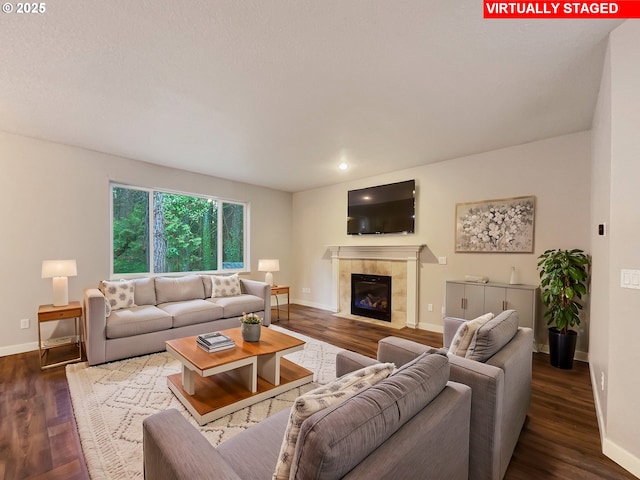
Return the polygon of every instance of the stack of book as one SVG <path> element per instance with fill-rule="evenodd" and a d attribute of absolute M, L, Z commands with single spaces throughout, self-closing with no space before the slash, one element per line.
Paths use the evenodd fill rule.
<path fill-rule="evenodd" d="M 229 337 L 219 332 L 214 332 L 212 333 L 202 334 L 197 336 L 197 343 L 200 348 L 210 353 L 230 349 L 235 347 L 234 341 Z"/>

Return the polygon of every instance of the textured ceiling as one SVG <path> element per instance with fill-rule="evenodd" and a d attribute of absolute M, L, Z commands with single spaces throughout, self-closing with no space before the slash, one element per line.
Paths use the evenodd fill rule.
<path fill-rule="evenodd" d="M 482 1 L 376 0 L 59 0 L 47 3 L 45 14 L 0 14 L 0 130 L 287 191 L 297 191 L 569 133 L 590 129 L 608 33 L 621 22 L 598 20 L 482 20 Z M 335 167 L 343 159 L 352 166 L 344 173 Z"/>

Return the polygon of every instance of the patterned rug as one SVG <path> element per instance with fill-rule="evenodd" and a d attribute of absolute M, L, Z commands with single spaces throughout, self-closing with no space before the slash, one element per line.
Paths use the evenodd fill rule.
<path fill-rule="evenodd" d="M 314 384 L 298 387 L 214 421 L 204 426 L 200 427 L 168 388 L 166 380 L 167 376 L 181 371 L 180 363 L 164 352 L 90 367 L 85 363 L 67 365 L 66 372 L 74 413 L 87 466 L 92 479 L 143 479 L 142 422 L 149 415 L 171 408 L 177 408 L 215 446 L 268 417 L 290 406 L 298 396 L 313 388 Z M 305 349 L 286 356 L 290 360 L 314 372 L 314 383 L 323 384 L 335 379 L 335 360 L 338 347 L 271 325 L 273 329 L 306 340 Z"/>

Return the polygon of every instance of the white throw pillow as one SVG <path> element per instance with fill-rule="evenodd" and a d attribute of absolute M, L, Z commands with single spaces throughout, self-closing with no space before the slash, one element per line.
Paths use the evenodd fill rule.
<path fill-rule="evenodd" d="M 461 324 L 454 337 L 449 348 L 449 352 L 458 356 L 465 356 L 475 334 L 479 328 L 495 317 L 493 313 L 487 313 L 473 320 L 467 321 Z"/>
<path fill-rule="evenodd" d="M 211 276 L 212 288 L 212 298 L 233 296 L 242 294 L 239 278 L 237 274 L 229 276 Z"/>
<path fill-rule="evenodd" d="M 295 451 L 296 444 L 302 423 L 313 414 L 326 408 L 339 404 L 387 377 L 392 373 L 395 367 L 394 363 L 380 363 L 346 374 L 333 382 L 310 391 L 296 399 L 291 409 L 288 425 L 287 425 L 274 475 L 272 480 L 288 480 Z"/>
<path fill-rule="evenodd" d="M 116 282 L 110 281 L 100 281 L 100 289 L 104 295 L 106 300 L 109 304 L 111 310 L 115 310 L 125 308 L 135 307 L 134 298 L 134 281 L 120 281 Z"/>

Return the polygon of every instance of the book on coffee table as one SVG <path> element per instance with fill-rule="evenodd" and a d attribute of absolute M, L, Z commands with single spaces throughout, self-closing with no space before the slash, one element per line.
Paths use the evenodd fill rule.
<path fill-rule="evenodd" d="M 210 353 L 231 349 L 235 347 L 235 343 L 221 345 L 219 346 L 214 346 L 212 347 L 202 343 L 199 339 L 197 343 L 198 346 L 207 352 Z"/>
<path fill-rule="evenodd" d="M 234 341 L 229 337 L 221 333 L 217 332 L 202 334 L 197 336 L 196 339 L 197 344 L 206 351 L 210 353 L 223 350 L 229 349 L 235 347 Z"/>
<path fill-rule="evenodd" d="M 205 344 L 211 346 L 216 346 L 218 345 L 234 343 L 232 339 L 226 335 L 222 333 L 218 332 L 211 332 L 213 333 L 202 334 L 197 336 L 197 339 L 201 341 Z"/>

